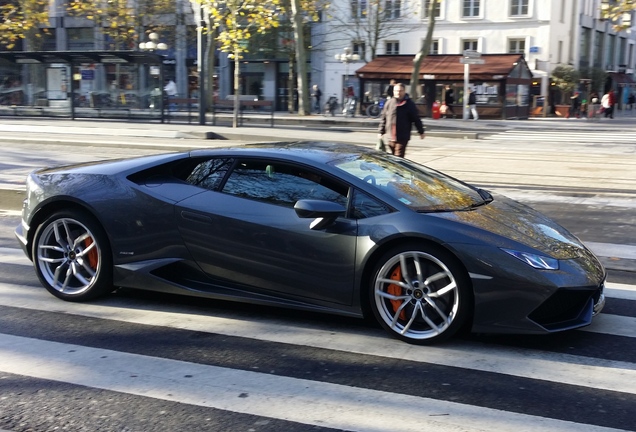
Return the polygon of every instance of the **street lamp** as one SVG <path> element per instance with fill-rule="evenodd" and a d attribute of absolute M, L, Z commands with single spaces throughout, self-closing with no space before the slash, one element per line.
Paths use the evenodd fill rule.
<path fill-rule="evenodd" d="M 361 60 L 359 54 L 352 54 L 351 48 L 345 47 L 342 53 L 337 54 L 333 57 L 337 60 L 341 61 L 345 66 L 345 90 L 349 88 L 348 82 L 349 78 L 348 67 L 349 63 Z M 343 104 L 345 99 L 345 95 L 343 91 Z"/>
<path fill-rule="evenodd" d="M 139 43 L 139 49 L 143 51 L 166 50 L 168 49 L 168 45 L 162 42 L 158 42 L 159 38 L 159 34 L 153 32 L 148 35 L 148 41 Z"/>
<path fill-rule="evenodd" d="M 161 107 L 161 121 L 163 124 L 164 120 L 163 116 L 164 108 L 163 103 L 161 103 L 162 95 L 161 87 L 162 66 L 154 66 L 150 65 L 150 76 L 160 80 L 158 84 L 157 82 L 154 87 L 150 92 L 150 103 L 149 105 L 152 111 L 159 106 Z M 139 48 L 141 51 L 152 52 L 156 50 L 168 50 L 168 45 L 162 42 L 159 42 L 159 35 L 153 31 L 152 33 L 148 34 L 148 41 L 139 43 Z"/>

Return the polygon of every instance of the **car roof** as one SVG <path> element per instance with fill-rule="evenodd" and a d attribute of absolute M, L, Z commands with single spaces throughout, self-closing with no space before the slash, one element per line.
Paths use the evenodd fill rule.
<path fill-rule="evenodd" d="M 289 160 L 314 164 L 327 164 L 332 161 L 350 157 L 364 153 L 369 153 L 373 151 L 369 148 L 351 144 L 314 141 L 305 141 L 301 142 L 281 142 L 250 144 L 234 147 L 194 150 L 190 152 L 190 157 L 202 157 L 218 155 L 222 155 L 239 157 L 261 157 L 280 158 Z"/>

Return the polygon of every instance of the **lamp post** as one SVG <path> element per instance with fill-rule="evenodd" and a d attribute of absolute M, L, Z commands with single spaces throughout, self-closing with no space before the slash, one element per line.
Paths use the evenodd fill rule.
<path fill-rule="evenodd" d="M 168 45 L 159 41 L 159 34 L 153 32 L 148 35 L 148 41 L 139 43 L 139 49 L 143 51 L 166 50 L 168 49 Z"/>
<path fill-rule="evenodd" d="M 206 26 L 203 7 L 199 1 L 191 1 L 191 6 L 193 10 L 195 22 L 197 26 L 197 67 L 199 90 L 199 125 L 205 125 L 206 102 L 205 87 L 206 77 L 207 71 L 205 67 L 205 43 L 203 38 L 205 26 Z"/>
<path fill-rule="evenodd" d="M 343 96 L 342 100 L 344 106 L 345 98 L 345 91 L 349 88 L 348 84 L 349 76 L 348 69 L 349 63 L 361 60 L 359 54 L 352 54 L 351 48 L 345 47 L 342 53 L 337 54 L 333 57 L 337 60 L 341 61 L 345 66 L 345 76 Z"/>
<path fill-rule="evenodd" d="M 164 123 L 164 107 L 161 100 L 162 98 L 161 81 L 163 65 L 159 65 L 157 73 L 153 73 L 153 67 L 150 68 L 150 75 L 155 75 L 155 79 L 159 78 L 159 83 L 151 90 L 150 95 L 151 100 L 150 105 L 151 109 L 156 109 L 157 105 L 161 106 L 161 122 Z M 152 52 L 156 50 L 168 50 L 168 44 L 159 41 L 159 35 L 153 31 L 152 33 L 148 34 L 148 41 L 139 43 L 139 48 L 141 51 Z"/>

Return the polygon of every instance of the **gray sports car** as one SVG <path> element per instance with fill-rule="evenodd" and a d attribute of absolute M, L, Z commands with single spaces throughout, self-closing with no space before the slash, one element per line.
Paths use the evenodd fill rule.
<path fill-rule="evenodd" d="M 372 314 L 390 334 L 408 342 L 420 344 L 440 342 L 465 327 L 477 332 L 516 333 L 547 333 L 587 326 L 604 305 L 605 270 L 595 256 L 573 235 L 547 217 L 519 203 L 472 186 L 414 162 L 356 146 L 317 142 L 313 143 L 284 143 L 193 151 L 36 170 L 28 176 L 22 223 L 15 233 L 42 283 L 54 296 L 71 301 L 86 301 L 123 287 L 183 294 L 355 316 Z"/>

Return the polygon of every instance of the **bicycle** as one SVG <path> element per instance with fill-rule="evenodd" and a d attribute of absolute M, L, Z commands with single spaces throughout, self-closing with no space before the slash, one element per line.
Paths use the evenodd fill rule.
<path fill-rule="evenodd" d="M 384 106 L 386 99 L 382 98 L 378 100 L 377 100 L 366 108 L 366 112 L 367 116 L 374 118 L 378 118 L 380 116 Z"/>

